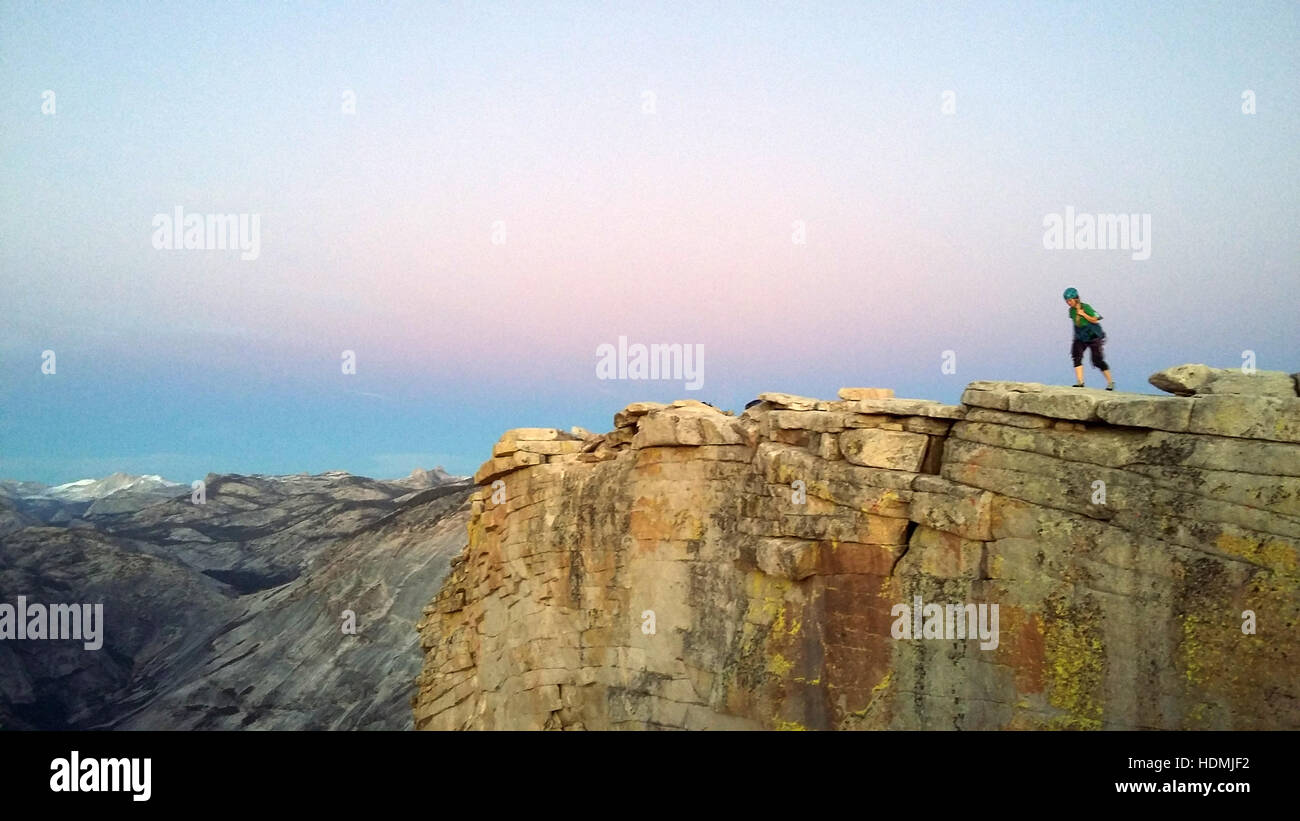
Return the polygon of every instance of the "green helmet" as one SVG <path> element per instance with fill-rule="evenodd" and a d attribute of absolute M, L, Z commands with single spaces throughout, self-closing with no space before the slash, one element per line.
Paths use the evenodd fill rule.
<path fill-rule="evenodd" d="M 1077 289 L 1071 287 L 1064 290 L 1063 298 L 1067 300 L 1073 299 L 1077 299 L 1079 296 Z"/>

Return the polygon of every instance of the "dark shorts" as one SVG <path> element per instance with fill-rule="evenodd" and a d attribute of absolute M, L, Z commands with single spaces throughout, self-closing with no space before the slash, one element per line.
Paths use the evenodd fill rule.
<path fill-rule="evenodd" d="M 1071 355 L 1074 366 L 1078 367 L 1083 364 L 1083 354 L 1085 349 L 1089 350 L 1092 365 L 1101 370 L 1110 370 L 1104 359 L 1104 347 L 1105 337 L 1088 341 L 1073 340 L 1071 348 Z"/>

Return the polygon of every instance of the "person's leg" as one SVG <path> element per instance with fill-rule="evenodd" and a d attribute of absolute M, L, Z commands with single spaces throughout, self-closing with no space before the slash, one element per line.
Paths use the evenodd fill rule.
<path fill-rule="evenodd" d="M 1114 381 L 1110 371 L 1109 366 L 1106 362 L 1104 356 L 1104 339 L 1097 339 L 1090 342 L 1090 356 L 1092 365 L 1103 372 L 1109 387 L 1113 387 Z"/>
<path fill-rule="evenodd" d="M 1078 340 L 1073 340 L 1071 347 L 1071 356 L 1076 377 L 1076 386 L 1082 386 L 1084 383 L 1084 378 L 1083 359 L 1084 343 Z"/>

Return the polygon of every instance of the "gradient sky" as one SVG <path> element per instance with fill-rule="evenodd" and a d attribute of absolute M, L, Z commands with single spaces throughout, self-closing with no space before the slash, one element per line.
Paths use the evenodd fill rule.
<path fill-rule="evenodd" d="M 694 397 L 737 410 L 765 389 L 830 397 L 843 385 L 895 387 L 899 395 L 956 401 L 967 381 L 999 378 L 1070 385 L 1069 328 L 1061 291 L 1071 284 L 1102 313 L 1119 388 L 1149 392 L 1148 374 L 1187 361 L 1236 368 L 1250 349 L 1260 368 L 1299 371 L 1300 8 L 1294 3 L 904 3 L 537 4 L 0 3 L 0 476 L 56 483 L 123 470 L 189 481 L 210 472 L 287 473 L 341 469 L 384 478 L 435 465 L 470 474 L 505 428 L 527 426 L 610 428 L 612 414 L 631 400 Z M 151 219 L 178 206 L 192 213 L 260 213 L 261 256 L 246 262 L 233 251 L 156 251 Z M 1152 257 L 1136 262 L 1127 251 L 1045 250 L 1043 217 L 1069 206 L 1080 212 L 1151 214 Z M 596 348 L 618 339 L 705 345 L 704 384 L 597 380 Z M 357 374 L 342 374 L 341 351 L 356 351 Z M 356 115 L 341 113 L 344 88 L 356 93 Z M 57 373 L 40 373 L 44 350 L 56 352 Z M 41 113 L 43 91 L 55 91 L 56 114 Z M 945 350 L 956 352 L 956 374 L 940 371 Z M 807 224 L 806 244 L 791 241 L 794 221 Z M 1242 114 L 1245 89 L 1255 93 L 1257 113 Z M 506 222 L 506 243 L 492 244 L 494 222 Z M 955 93 L 956 113 L 941 110 L 946 90 Z"/>

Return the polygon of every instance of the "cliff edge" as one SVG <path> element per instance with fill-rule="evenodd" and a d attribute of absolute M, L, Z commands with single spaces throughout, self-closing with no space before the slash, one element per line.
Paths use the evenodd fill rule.
<path fill-rule="evenodd" d="M 426 658 L 412 706 L 419 729 L 799 729 L 1300 728 L 1300 567 L 1300 399 L 1266 378 L 1214 392 L 1199 372 L 1168 397 L 1008 382 L 971 382 L 958 405 L 893 397 L 889 389 L 843 389 L 837 401 L 770 393 L 738 416 L 692 400 L 633 404 L 617 414 L 609 434 L 534 428 L 508 431 L 478 473 L 466 547 L 418 625 Z"/>

